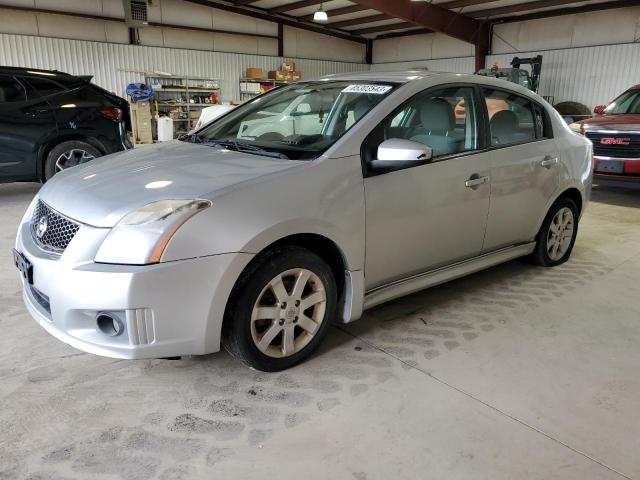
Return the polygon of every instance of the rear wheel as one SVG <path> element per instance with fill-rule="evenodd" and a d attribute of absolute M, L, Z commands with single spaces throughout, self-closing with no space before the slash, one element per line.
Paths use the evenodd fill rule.
<path fill-rule="evenodd" d="M 264 371 L 279 371 L 290 367 L 304 360 L 318 347 L 328 331 L 336 310 L 336 284 L 330 267 L 316 254 L 306 249 L 292 246 L 279 248 L 264 254 L 246 271 L 234 290 L 227 309 L 223 329 L 223 345 L 234 356 L 253 368 Z"/>
<path fill-rule="evenodd" d="M 49 153 L 45 161 L 44 172 L 45 181 L 48 180 L 57 173 L 68 168 L 91 161 L 95 158 L 102 156 L 101 152 L 93 146 L 85 142 L 79 141 L 66 141 L 54 147 Z"/>
<path fill-rule="evenodd" d="M 576 238 L 578 230 L 578 212 L 575 204 L 570 198 L 561 198 L 553 205 L 544 221 L 538 236 L 536 247 L 532 256 L 534 263 L 542 266 L 549 267 L 559 265 L 567 261 L 571 254 Z"/>

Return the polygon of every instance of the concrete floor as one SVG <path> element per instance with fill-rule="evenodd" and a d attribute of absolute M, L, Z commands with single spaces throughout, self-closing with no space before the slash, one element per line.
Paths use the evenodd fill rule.
<path fill-rule="evenodd" d="M 372 310 L 362 320 L 347 327 L 334 328 L 320 353 L 305 364 L 282 374 L 254 373 L 230 359 L 226 353 L 180 360 L 121 361 L 84 354 L 50 337 L 28 316 L 22 304 L 18 276 L 10 257 L 15 227 L 38 185 L 0 184 L 0 479 L 144 479 L 250 478 L 358 479 L 599 479 L 640 478 L 640 195 L 640 191 L 596 189 L 583 222 L 572 261 L 557 269 L 540 269 L 519 260 Z"/>

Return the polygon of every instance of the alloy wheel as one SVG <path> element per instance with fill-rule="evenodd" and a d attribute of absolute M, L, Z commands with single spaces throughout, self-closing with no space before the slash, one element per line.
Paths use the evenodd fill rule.
<path fill-rule="evenodd" d="M 72 149 L 67 151 L 60 155 L 56 161 L 55 165 L 55 169 L 56 173 L 66 169 L 89 161 L 94 159 L 95 157 L 86 151 L 82 149 Z"/>
<path fill-rule="evenodd" d="M 288 357 L 297 353 L 306 347 L 318 331 L 325 318 L 326 308 L 326 289 L 319 277 L 311 271 L 303 268 L 299 268 L 286 271 L 274 277 L 262 290 L 253 308 L 251 318 L 251 334 L 255 345 L 264 354 L 273 358 L 279 358 Z"/>
<path fill-rule="evenodd" d="M 565 206 L 556 213 L 549 227 L 547 238 L 547 252 L 551 261 L 558 261 L 564 256 L 570 247 L 575 228 L 573 211 Z"/>

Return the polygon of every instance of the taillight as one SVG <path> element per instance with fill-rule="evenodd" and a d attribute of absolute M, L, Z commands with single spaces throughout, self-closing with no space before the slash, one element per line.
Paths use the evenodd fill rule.
<path fill-rule="evenodd" d="M 118 122 L 123 120 L 124 116 L 122 109 L 115 107 L 108 108 L 104 108 L 99 110 L 100 114 L 114 121 Z"/>

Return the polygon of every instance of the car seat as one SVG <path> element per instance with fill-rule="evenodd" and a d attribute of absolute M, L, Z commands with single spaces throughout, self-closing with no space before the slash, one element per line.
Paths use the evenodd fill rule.
<path fill-rule="evenodd" d="M 414 128 L 410 140 L 425 144 L 432 148 L 434 156 L 448 155 L 460 151 L 461 144 L 461 140 L 455 137 L 455 118 L 454 109 L 448 101 L 442 98 L 431 98 L 422 104 L 419 111 L 421 124 Z"/>
<path fill-rule="evenodd" d="M 517 143 L 528 139 L 528 135 L 520 131 L 519 120 L 516 114 L 510 110 L 501 110 L 493 115 L 490 121 L 490 127 L 493 145 L 501 145 Z"/>

